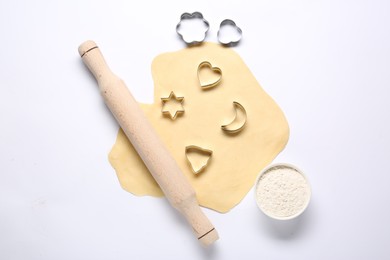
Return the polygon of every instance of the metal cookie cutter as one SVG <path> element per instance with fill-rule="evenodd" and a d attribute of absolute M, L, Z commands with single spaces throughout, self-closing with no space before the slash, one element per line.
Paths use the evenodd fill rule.
<path fill-rule="evenodd" d="M 210 160 L 213 153 L 213 151 L 208 149 L 203 148 L 198 146 L 192 145 L 188 145 L 190 146 L 186 146 L 185 150 L 185 154 L 188 162 L 192 170 L 195 174 L 197 174 L 205 170 L 205 169 L 209 163 Z M 207 160 L 199 167 L 197 169 L 192 161 L 191 163 L 190 157 L 187 155 L 192 152 L 194 152 L 203 155 L 208 156 Z"/>
<path fill-rule="evenodd" d="M 218 40 L 222 45 L 230 47 L 236 46 L 240 41 L 242 37 L 242 31 L 236 24 L 233 20 L 229 19 L 226 19 L 221 22 L 220 27 L 217 34 Z M 229 26 L 236 30 L 238 35 L 239 36 L 235 39 L 227 39 L 227 40 L 222 37 L 222 34 L 221 29 L 226 26 Z"/>
<path fill-rule="evenodd" d="M 235 112 L 235 115 L 233 119 L 229 124 L 223 125 L 222 124 L 221 129 L 225 132 L 229 134 L 235 134 L 239 132 L 245 127 L 247 119 L 247 116 L 245 108 L 239 103 L 235 101 L 234 100 L 233 104 Z M 238 111 L 240 111 L 240 116 L 238 115 Z"/>
<path fill-rule="evenodd" d="M 202 89 L 209 89 L 216 86 L 221 82 L 222 76 L 222 70 L 218 67 L 213 67 L 210 62 L 206 61 L 204 61 L 199 64 L 197 71 L 198 80 Z M 211 82 L 203 79 L 201 78 L 200 71 L 206 68 L 207 68 L 211 70 L 212 72 L 218 76 L 215 81 Z"/>
<path fill-rule="evenodd" d="M 176 31 L 183 41 L 188 45 L 196 45 L 202 43 L 206 37 L 206 35 L 209 29 L 209 24 L 207 20 L 205 20 L 201 12 L 194 12 L 192 13 L 183 13 L 180 18 L 180 20 L 176 27 Z M 200 39 L 187 39 L 190 37 L 186 37 L 180 30 L 182 21 L 186 20 L 190 20 L 193 19 L 200 19 L 204 24 L 206 26 L 206 30 L 204 32 L 204 36 Z"/>
<path fill-rule="evenodd" d="M 168 97 L 162 98 L 161 97 L 162 103 L 162 109 L 161 111 L 163 115 L 167 115 L 168 116 L 173 120 L 177 119 L 176 118 L 179 114 L 183 114 L 185 111 L 182 105 L 182 104 L 184 101 L 184 97 L 177 97 L 173 91 L 172 90 L 170 94 Z M 179 102 L 180 104 L 180 108 L 170 109 L 166 107 L 166 104 L 170 102 Z"/>

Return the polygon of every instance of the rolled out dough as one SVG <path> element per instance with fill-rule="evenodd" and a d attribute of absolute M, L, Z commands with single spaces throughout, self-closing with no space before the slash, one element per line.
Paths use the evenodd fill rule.
<path fill-rule="evenodd" d="M 239 55 L 230 48 L 226 48 L 213 43 L 205 43 L 200 46 L 188 48 L 175 52 L 162 54 L 156 57 L 152 64 L 152 73 L 155 86 L 153 104 L 140 104 L 150 122 L 196 191 L 200 205 L 213 209 L 219 212 L 227 212 L 240 202 L 253 186 L 258 173 L 275 158 L 287 144 L 289 133 L 289 127 L 283 112 L 267 93 L 263 90 Z M 163 196 L 162 192 L 124 134 L 122 130 L 119 130 L 117 139 L 109 155 L 109 160 L 116 172 L 121 185 L 124 189 L 136 195 L 142 195 Z M 193 173 L 185 155 L 185 147 L 191 145 L 204 147 L 213 151 L 212 157 L 204 171 L 197 175 Z M 204 61 L 208 61 L 222 70 L 222 80 L 220 84 L 210 89 L 205 90 L 201 88 L 197 75 L 198 65 Z M 233 135 L 221 131 L 221 125 L 230 123 L 234 116 L 233 101 L 238 101 L 247 111 L 247 121 L 244 129 L 238 133 Z M 183 105 L 185 112 L 174 120 L 164 116 L 161 111 L 162 107 L 161 97 L 168 97 L 172 90 L 177 96 L 184 97 Z"/>

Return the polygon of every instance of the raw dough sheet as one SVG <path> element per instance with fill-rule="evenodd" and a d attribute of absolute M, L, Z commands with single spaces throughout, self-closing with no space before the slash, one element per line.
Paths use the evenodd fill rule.
<path fill-rule="evenodd" d="M 219 212 L 227 212 L 240 202 L 253 186 L 258 173 L 274 159 L 284 148 L 287 143 L 289 135 L 289 128 L 284 114 L 275 102 L 262 88 L 238 54 L 230 48 L 226 48 L 214 43 L 205 43 L 200 46 L 188 48 L 175 52 L 162 54 L 156 57 L 152 64 L 152 72 L 154 83 L 154 104 L 140 104 L 150 122 L 196 191 L 200 205 L 213 209 Z M 116 172 L 122 187 L 126 190 L 136 195 L 142 195 L 163 196 L 162 192 L 122 131 L 119 130 L 116 142 L 109 155 L 109 160 Z M 194 174 L 186 158 L 185 146 L 194 145 L 214 151 L 205 170 L 198 174 Z M 197 74 L 198 65 L 203 61 L 207 61 L 222 70 L 222 79 L 219 85 L 204 91 L 200 85 Z M 221 129 L 221 125 L 227 124 L 233 120 L 235 114 L 233 101 L 239 102 L 245 109 L 247 113 L 247 121 L 243 130 L 234 135 L 226 133 Z M 185 112 L 181 114 L 174 120 L 162 114 L 162 103 L 161 99 L 169 96 L 172 90 L 177 97 L 184 97 L 183 105 Z"/>

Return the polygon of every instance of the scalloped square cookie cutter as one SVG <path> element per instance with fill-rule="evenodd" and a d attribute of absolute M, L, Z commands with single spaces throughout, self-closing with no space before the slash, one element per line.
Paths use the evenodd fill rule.
<path fill-rule="evenodd" d="M 240 27 L 238 27 L 234 21 L 230 19 L 226 19 L 221 22 L 220 27 L 217 34 L 218 41 L 223 45 L 228 47 L 232 47 L 238 45 L 242 37 L 242 31 Z M 232 27 L 236 30 L 238 34 L 238 38 L 234 40 L 223 41 L 225 40 L 222 39 L 222 34 L 221 29 L 224 27 L 228 27 L 226 26 L 230 26 Z"/>

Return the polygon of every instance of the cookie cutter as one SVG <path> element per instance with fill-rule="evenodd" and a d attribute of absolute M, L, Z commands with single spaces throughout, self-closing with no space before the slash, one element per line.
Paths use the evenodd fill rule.
<path fill-rule="evenodd" d="M 184 42 L 188 45 L 196 45 L 202 43 L 205 39 L 210 26 L 208 21 L 204 19 L 202 13 L 198 12 L 194 12 L 192 13 L 183 13 L 180 18 L 180 20 L 176 27 L 176 31 L 177 33 Z M 186 39 L 180 31 L 181 24 L 183 20 L 190 20 L 193 19 L 200 19 L 206 26 L 206 30 L 205 30 L 203 38 L 199 40 L 190 40 Z"/>
<path fill-rule="evenodd" d="M 245 108 L 238 102 L 234 101 L 233 104 L 235 112 L 235 115 L 233 119 L 230 123 L 221 126 L 221 129 L 225 132 L 229 134 L 235 134 L 240 132 L 241 131 L 242 131 L 246 124 L 247 118 L 247 114 Z M 237 111 L 238 110 L 240 110 L 242 112 L 243 118 L 240 123 L 238 120 Z"/>
<path fill-rule="evenodd" d="M 230 19 L 226 19 L 221 22 L 220 27 L 217 34 L 218 41 L 223 45 L 228 47 L 232 47 L 237 45 L 240 41 L 242 37 L 242 32 L 241 28 L 239 28 L 233 20 Z M 225 41 L 221 38 L 221 28 L 225 26 L 231 26 L 237 31 L 239 36 L 237 40 L 233 40 Z"/>
<path fill-rule="evenodd" d="M 214 151 L 207 149 L 194 145 L 190 145 L 185 147 L 185 153 L 188 164 L 189 163 L 191 170 L 192 168 L 193 173 L 197 174 L 205 170 L 208 165 Z M 188 153 L 190 153 L 191 152 L 195 152 L 208 156 L 208 158 L 205 164 L 200 167 L 199 169 L 195 169 L 189 157 L 188 158 Z"/>
<path fill-rule="evenodd" d="M 222 70 L 218 67 L 213 67 L 210 62 L 206 61 L 204 61 L 199 64 L 197 71 L 198 80 L 202 89 L 209 89 L 216 86 L 221 82 L 222 78 Z M 202 81 L 200 77 L 200 71 L 205 67 L 207 67 L 211 69 L 211 71 L 219 75 L 218 79 L 216 81 L 207 83 L 202 83 Z"/>
<path fill-rule="evenodd" d="M 184 101 L 184 97 L 177 97 L 173 91 L 171 91 L 169 96 L 164 98 L 161 98 L 162 102 L 162 107 L 161 111 L 163 115 L 168 115 L 174 121 L 179 114 L 183 114 L 185 112 L 184 108 L 182 104 Z M 171 100 L 174 100 L 180 102 L 181 108 L 182 109 L 176 109 L 172 116 L 172 111 L 168 109 L 164 109 L 165 105 L 167 102 L 171 102 Z"/>

